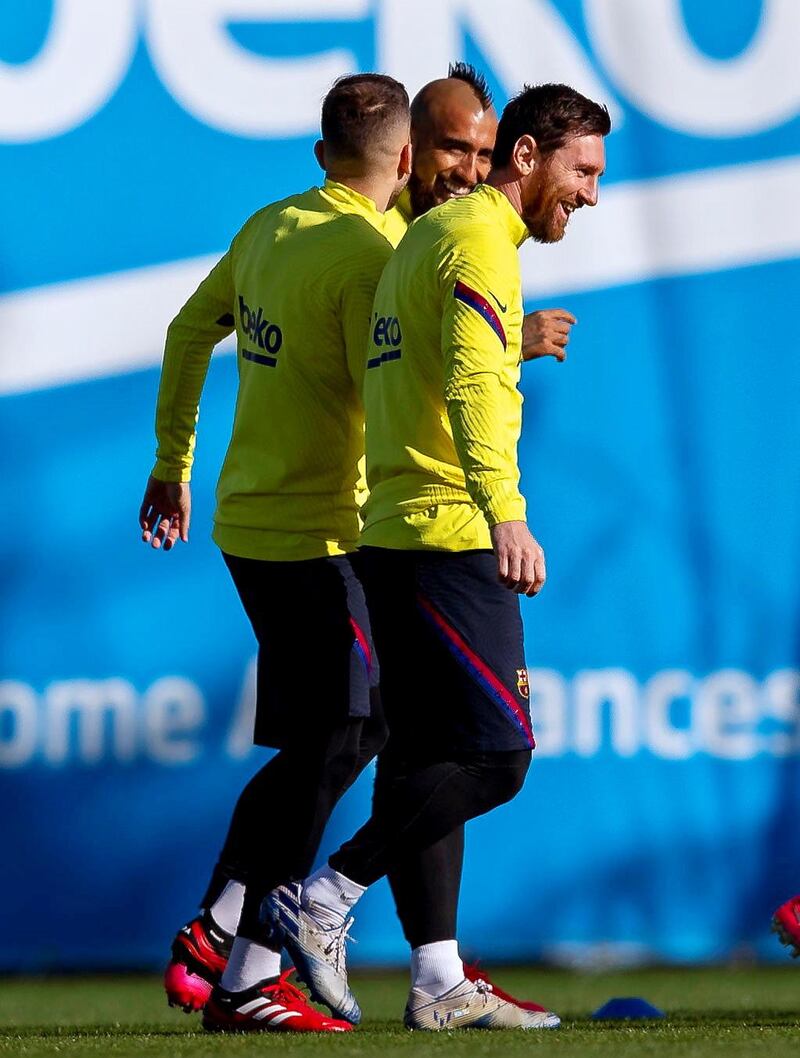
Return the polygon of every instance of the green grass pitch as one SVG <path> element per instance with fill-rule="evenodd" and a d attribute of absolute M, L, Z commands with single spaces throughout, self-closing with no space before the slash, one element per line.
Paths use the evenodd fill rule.
<path fill-rule="evenodd" d="M 646 970 L 582 975 L 560 970 L 513 968 L 493 974 L 499 983 L 518 994 L 546 1003 L 562 1015 L 562 1029 L 548 1032 L 457 1032 L 432 1035 L 406 1032 L 400 1022 L 408 982 L 405 974 L 353 975 L 353 986 L 364 1007 L 364 1023 L 355 1033 L 332 1036 L 296 1036 L 278 1033 L 234 1037 L 202 1034 L 198 1018 L 167 1008 L 159 978 L 148 976 L 68 977 L 0 980 L 0 1055 L 208 1056 L 248 1056 L 272 1052 L 294 1055 L 389 1056 L 458 1055 L 515 1056 L 530 1052 L 567 1058 L 667 1055 L 682 1058 L 718 1055 L 727 1058 L 772 1058 L 800 1054 L 800 967 L 778 967 Z M 642 995 L 669 1013 L 664 1022 L 594 1023 L 587 1019 L 590 1012 L 611 996 Z"/>

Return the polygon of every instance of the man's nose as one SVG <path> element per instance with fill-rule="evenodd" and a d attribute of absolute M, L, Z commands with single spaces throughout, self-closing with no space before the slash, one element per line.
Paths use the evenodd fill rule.
<path fill-rule="evenodd" d="M 593 178 L 591 182 L 585 185 L 581 190 L 580 194 L 583 204 L 593 207 L 597 204 L 599 195 L 599 190 L 597 178 Z"/>
<path fill-rule="evenodd" d="M 476 185 L 479 180 L 477 155 L 473 154 L 467 154 L 462 159 L 451 171 L 466 184 L 470 186 Z"/>

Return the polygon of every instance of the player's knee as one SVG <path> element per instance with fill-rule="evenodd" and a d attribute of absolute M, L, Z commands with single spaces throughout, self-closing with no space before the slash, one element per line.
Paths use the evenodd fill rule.
<path fill-rule="evenodd" d="M 490 786 L 493 803 L 493 807 L 509 802 L 521 791 L 530 765 L 531 755 L 527 750 L 517 753 L 508 754 L 509 759 L 491 766 L 491 782 Z"/>

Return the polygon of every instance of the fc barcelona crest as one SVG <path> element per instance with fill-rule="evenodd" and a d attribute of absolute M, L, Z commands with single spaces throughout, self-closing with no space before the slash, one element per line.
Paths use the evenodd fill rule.
<path fill-rule="evenodd" d="M 529 680 L 527 668 L 521 668 L 516 670 L 517 678 L 517 688 L 520 695 L 525 699 L 529 699 Z"/>

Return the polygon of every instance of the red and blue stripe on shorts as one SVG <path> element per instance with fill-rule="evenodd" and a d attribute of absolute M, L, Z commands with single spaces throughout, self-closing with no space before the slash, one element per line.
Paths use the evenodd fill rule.
<path fill-rule="evenodd" d="M 422 612 L 440 636 L 452 654 L 461 665 L 495 703 L 503 713 L 520 731 L 531 749 L 535 749 L 535 741 L 529 717 L 526 710 L 517 702 L 513 694 L 489 667 L 469 646 L 458 632 L 426 597 L 418 593 L 417 600 Z"/>
<path fill-rule="evenodd" d="M 353 649 L 361 661 L 365 669 L 368 676 L 372 676 L 372 653 L 369 641 L 363 630 L 351 615 L 350 622 L 354 637 Z"/>

